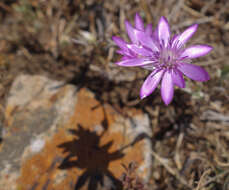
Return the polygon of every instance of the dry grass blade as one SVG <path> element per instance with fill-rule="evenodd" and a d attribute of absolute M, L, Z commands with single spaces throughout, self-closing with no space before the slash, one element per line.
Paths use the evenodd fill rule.
<path fill-rule="evenodd" d="M 209 169 L 205 171 L 200 178 L 200 179 L 197 186 L 195 190 L 200 190 L 201 186 L 204 182 L 204 179 L 206 175 L 210 174 L 211 170 L 212 169 Z"/>
<path fill-rule="evenodd" d="M 216 181 L 216 180 L 225 176 L 228 174 L 229 174 L 229 171 L 227 170 L 219 174 L 214 177 L 213 177 L 208 180 L 202 185 L 200 185 L 200 189 L 210 184 L 211 183 Z"/>
<path fill-rule="evenodd" d="M 177 170 L 178 169 L 173 168 L 168 165 L 168 160 L 159 156 L 156 152 L 152 151 L 152 154 L 156 160 L 160 162 L 171 175 L 172 175 L 179 181 L 189 189 L 191 190 L 193 187 L 189 185 L 187 181 L 181 176 Z"/>

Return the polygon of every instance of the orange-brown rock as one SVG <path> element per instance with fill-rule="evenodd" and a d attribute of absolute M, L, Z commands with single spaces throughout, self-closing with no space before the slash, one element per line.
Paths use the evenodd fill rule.
<path fill-rule="evenodd" d="M 122 164 L 127 165 L 131 162 L 136 162 L 139 166 L 139 175 L 146 180 L 149 177 L 151 160 L 150 151 L 150 140 L 146 137 L 150 136 L 149 122 L 147 116 L 135 111 L 132 118 L 125 118 L 119 114 L 109 105 L 102 105 L 97 101 L 92 93 L 85 89 L 81 89 L 78 93 L 75 87 L 67 85 L 63 86 L 60 82 L 52 81 L 44 77 L 23 75 L 14 82 L 5 112 L 6 118 L 4 129 L 3 144 L 0 153 L 0 190 L 46 190 L 107 189 L 118 189 L 120 186 L 120 177 L 124 171 Z"/>

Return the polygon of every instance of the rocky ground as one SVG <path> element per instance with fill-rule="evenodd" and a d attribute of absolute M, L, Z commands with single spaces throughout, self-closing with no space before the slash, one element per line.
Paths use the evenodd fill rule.
<path fill-rule="evenodd" d="M 83 88 L 79 90 L 76 86 L 70 85 L 65 85 L 61 82 L 53 81 L 41 76 L 22 75 L 17 77 L 10 91 L 6 106 L 4 123 L 7 127 L 3 129 L 4 135 L 4 139 L 0 154 L 1 161 L 0 184 L 1 190 L 16 189 L 81 189 L 81 187 L 85 189 L 117 189 L 121 185 L 120 178 L 125 169 L 122 165 L 128 166 L 130 161 L 138 164 L 138 172 L 145 181 L 149 180 L 151 172 L 151 132 L 149 122 L 149 117 L 145 114 L 130 109 L 128 113 L 132 113 L 132 117 L 125 119 L 107 104 L 102 106 L 95 98 L 93 93 Z"/>
<path fill-rule="evenodd" d="M 57 0 L 46 1 L 42 0 L 2 0 L 0 4 L 0 163 L 0 190 L 39 190 L 114 189 L 187 190 L 229 190 L 229 68 L 228 64 L 229 50 L 229 2 L 222 0 L 199 1 L 195 0 L 175 0 L 155 1 L 145 0 L 121 1 L 75 0 L 71 1 Z M 186 89 L 176 89 L 173 101 L 168 107 L 161 100 L 159 89 L 143 101 L 139 99 L 139 90 L 149 71 L 137 68 L 122 68 L 113 63 L 121 58 L 115 53 L 116 47 L 110 38 L 115 34 L 127 39 L 124 25 L 125 18 L 133 22 L 136 11 L 140 13 L 146 23 L 153 23 L 154 27 L 162 15 L 167 17 L 174 33 L 180 32 L 193 23 L 199 23 L 198 31 L 190 41 L 190 43 L 208 44 L 215 47 L 211 54 L 203 58 L 195 60 L 195 64 L 203 66 L 209 73 L 211 78 L 208 82 L 200 83 L 188 80 Z"/>

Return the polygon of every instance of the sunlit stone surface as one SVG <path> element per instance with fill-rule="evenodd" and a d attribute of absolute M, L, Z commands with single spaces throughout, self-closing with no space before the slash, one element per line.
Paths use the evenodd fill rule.
<path fill-rule="evenodd" d="M 5 122 L 3 125 L 3 139 L 0 149 L 0 190 L 26 190 L 30 189 L 41 190 L 58 190 L 89 189 L 93 186 L 96 189 L 107 189 L 118 188 L 120 184 L 119 180 L 124 170 L 121 164 L 127 165 L 133 161 L 138 163 L 139 167 L 138 171 L 140 176 L 147 181 L 150 175 L 150 170 L 151 158 L 150 154 L 151 142 L 149 138 L 151 134 L 148 117 L 137 110 L 131 109 L 127 111 L 133 116 L 126 118 L 118 113 L 109 105 L 105 104 L 103 105 L 95 99 L 94 94 L 86 89 L 81 89 L 78 91 L 76 87 L 72 85 L 65 85 L 61 82 L 50 80 L 41 76 L 36 76 L 22 75 L 15 80 L 12 86 L 5 110 Z"/>

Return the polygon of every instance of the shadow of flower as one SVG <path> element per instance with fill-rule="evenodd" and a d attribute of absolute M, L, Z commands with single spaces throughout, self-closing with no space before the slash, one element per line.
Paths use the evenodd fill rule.
<path fill-rule="evenodd" d="M 88 190 L 96 190 L 101 187 L 107 190 L 111 189 L 112 190 L 121 189 L 121 182 L 115 178 L 111 171 L 108 170 L 109 163 L 115 160 L 121 159 L 125 155 L 121 151 L 109 152 L 109 150 L 114 142 L 112 140 L 104 145 L 100 146 L 100 138 L 105 134 L 97 135 L 96 132 L 90 131 L 87 129 L 85 129 L 81 126 L 79 124 L 77 130 L 69 130 L 76 137 L 71 141 L 60 144 L 58 147 L 63 149 L 63 152 L 68 154 L 59 167 L 61 169 L 68 169 L 76 167 L 84 170 L 83 174 L 78 178 L 75 186 L 75 190 L 79 190 L 84 186 L 88 185 Z"/>

